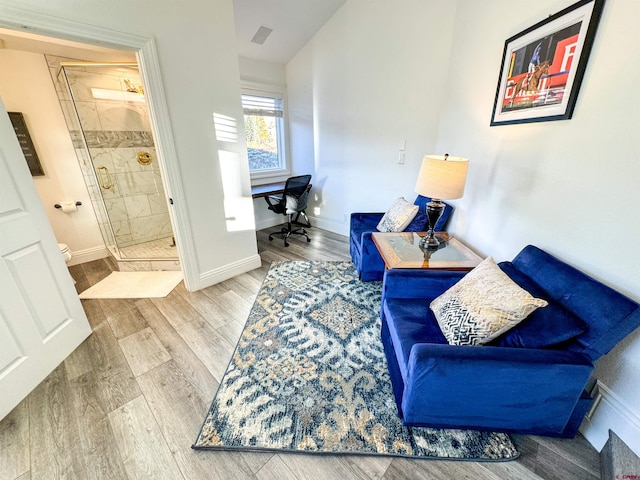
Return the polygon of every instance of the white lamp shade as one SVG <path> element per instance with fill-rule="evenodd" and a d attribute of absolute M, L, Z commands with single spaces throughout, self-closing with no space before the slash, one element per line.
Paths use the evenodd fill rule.
<path fill-rule="evenodd" d="M 415 189 L 418 194 L 436 199 L 457 199 L 463 196 L 468 166 L 468 159 L 460 157 L 456 157 L 445 155 L 426 155 L 423 159 Z"/>

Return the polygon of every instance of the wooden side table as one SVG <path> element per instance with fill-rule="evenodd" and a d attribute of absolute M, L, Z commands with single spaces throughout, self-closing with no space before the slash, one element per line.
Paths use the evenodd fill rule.
<path fill-rule="evenodd" d="M 462 243 L 444 232 L 436 232 L 436 238 L 442 243 L 437 250 L 424 250 L 419 247 L 419 242 L 426 232 L 400 232 L 396 233 L 386 232 L 373 232 L 372 238 L 384 261 L 386 269 L 402 268 L 407 269 L 431 269 L 446 270 L 469 271 L 479 264 L 483 259 L 477 255 Z"/>

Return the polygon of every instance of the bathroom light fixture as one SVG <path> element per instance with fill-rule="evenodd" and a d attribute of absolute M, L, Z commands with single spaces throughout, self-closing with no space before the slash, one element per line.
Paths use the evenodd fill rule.
<path fill-rule="evenodd" d="M 97 99 L 110 100 L 116 100 L 134 102 L 139 102 L 143 103 L 145 100 L 144 94 L 125 91 L 103 89 L 95 88 L 91 88 L 91 92 L 93 97 Z"/>

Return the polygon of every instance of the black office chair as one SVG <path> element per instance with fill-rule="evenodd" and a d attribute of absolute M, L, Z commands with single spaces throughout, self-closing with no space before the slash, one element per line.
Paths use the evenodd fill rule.
<path fill-rule="evenodd" d="M 273 235 L 282 235 L 284 240 L 285 247 L 289 246 L 288 239 L 293 234 L 304 236 L 310 242 L 307 232 L 304 228 L 293 228 L 292 226 L 295 222 L 292 217 L 296 214 L 296 221 L 300 215 L 303 215 L 307 221 L 307 226 L 310 226 L 305 211 L 307 207 L 309 193 L 311 188 L 311 175 L 302 175 L 288 178 L 285 184 L 283 195 L 277 196 L 270 196 L 265 198 L 268 204 L 268 209 L 278 214 L 282 214 L 287 216 L 287 228 L 283 227 L 280 232 L 275 232 L 269 235 L 269 241 L 273 240 Z"/>

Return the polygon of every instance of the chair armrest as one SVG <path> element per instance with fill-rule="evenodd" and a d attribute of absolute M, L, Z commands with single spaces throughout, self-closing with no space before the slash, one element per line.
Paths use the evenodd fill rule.
<path fill-rule="evenodd" d="M 275 204 L 279 203 L 283 200 L 283 196 L 282 194 L 280 195 L 270 195 L 263 197 L 269 206 L 269 209 L 273 209 L 271 208 L 275 206 Z"/>
<path fill-rule="evenodd" d="M 410 354 L 402 406 L 405 422 L 410 422 L 414 419 L 439 425 L 470 426 L 528 431 L 540 429 L 562 432 L 594 368 L 589 359 L 582 354 L 566 351 L 476 346 L 458 346 L 435 344 L 415 344 Z"/>
<path fill-rule="evenodd" d="M 371 234 L 376 232 L 367 231 L 362 233 L 360 238 L 361 242 L 361 246 L 363 254 L 363 256 L 374 255 L 379 255 L 377 247 L 376 247 Z"/>
<path fill-rule="evenodd" d="M 389 298 L 435 298 L 462 279 L 467 272 L 461 271 L 402 269 L 394 269 L 385 271 L 383 282 L 382 295 L 382 299 Z"/>

